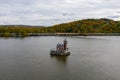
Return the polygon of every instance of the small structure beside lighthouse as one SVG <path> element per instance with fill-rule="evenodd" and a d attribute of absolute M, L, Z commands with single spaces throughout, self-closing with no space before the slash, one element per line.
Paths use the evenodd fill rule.
<path fill-rule="evenodd" d="M 62 56 L 66 56 L 70 55 L 70 51 L 69 53 L 67 45 L 68 43 L 66 39 L 63 41 L 63 44 L 58 43 L 56 46 L 56 49 L 52 49 L 50 52 L 50 55 L 53 55 L 60 56 L 58 55 Z"/>

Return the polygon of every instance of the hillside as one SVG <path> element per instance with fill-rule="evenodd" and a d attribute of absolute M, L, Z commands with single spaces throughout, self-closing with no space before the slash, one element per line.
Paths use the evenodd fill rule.
<path fill-rule="evenodd" d="M 75 33 L 120 33 L 120 21 L 114 21 L 110 19 L 102 18 L 100 19 L 85 19 L 71 22 L 67 23 L 60 24 L 52 26 L 50 27 L 54 30 L 51 31 L 58 32 L 63 32 L 72 33 L 70 32 Z"/>
<path fill-rule="evenodd" d="M 37 33 L 120 33 L 120 21 L 115 21 L 110 19 L 102 18 L 100 19 L 85 19 L 71 22 L 60 24 L 55 25 L 47 27 L 39 26 L 33 26 L 17 25 L 18 26 L 14 25 L 1 25 L 0 28 L 0 36 L 9 36 L 14 33 L 16 35 L 23 35 L 27 36 L 28 34 Z"/>

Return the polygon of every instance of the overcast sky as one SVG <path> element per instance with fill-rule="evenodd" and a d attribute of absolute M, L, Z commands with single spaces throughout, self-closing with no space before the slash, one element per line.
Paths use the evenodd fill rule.
<path fill-rule="evenodd" d="M 48 26 L 56 24 L 63 23 L 76 20 L 90 18 L 108 18 L 116 20 L 120 20 L 120 0 L 0 0 L 0 25 L 11 25 L 15 24 L 24 25 L 39 25 Z"/>

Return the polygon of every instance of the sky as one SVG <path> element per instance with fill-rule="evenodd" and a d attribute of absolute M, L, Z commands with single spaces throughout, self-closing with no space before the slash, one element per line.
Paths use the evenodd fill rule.
<path fill-rule="evenodd" d="M 69 22 L 77 20 L 85 19 L 90 18 L 109 18 L 115 20 L 120 20 L 120 0 L 0 0 L 0 25 L 36 25 L 45 26 L 49 26 L 57 24 Z"/>

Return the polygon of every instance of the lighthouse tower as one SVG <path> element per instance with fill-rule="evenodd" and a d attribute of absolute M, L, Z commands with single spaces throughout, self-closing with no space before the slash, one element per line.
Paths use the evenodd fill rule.
<path fill-rule="evenodd" d="M 62 42 L 64 42 L 64 50 L 67 50 L 67 40 L 66 39 Z"/>

